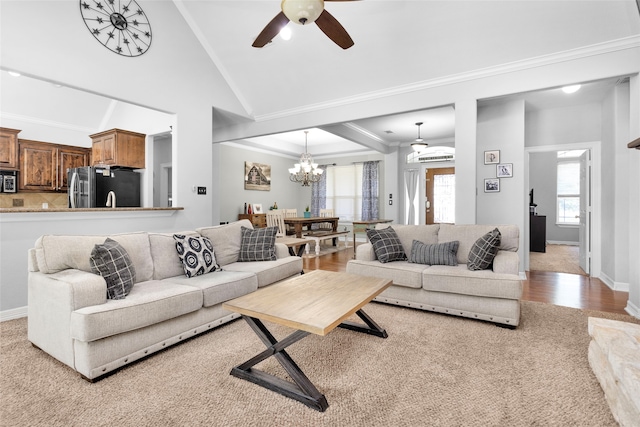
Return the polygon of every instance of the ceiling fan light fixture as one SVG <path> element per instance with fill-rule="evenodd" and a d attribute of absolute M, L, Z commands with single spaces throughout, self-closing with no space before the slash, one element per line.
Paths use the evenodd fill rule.
<path fill-rule="evenodd" d="M 324 0 L 283 0 L 281 4 L 281 8 L 286 17 L 292 22 L 300 25 L 304 25 L 310 23 L 315 22 L 323 11 L 324 9 Z"/>
<path fill-rule="evenodd" d="M 284 40 L 286 41 L 290 40 L 292 36 L 292 32 L 289 26 L 284 26 L 280 32 L 279 33 L 280 37 Z"/>

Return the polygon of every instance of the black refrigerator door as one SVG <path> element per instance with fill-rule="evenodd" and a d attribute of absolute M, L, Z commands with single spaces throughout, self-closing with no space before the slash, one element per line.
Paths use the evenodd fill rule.
<path fill-rule="evenodd" d="M 115 207 L 140 207 L 140 191 L 141 175 L 136 172 L 128 170 L 112 169 L 105 172 L 97 167 L 95 176 L 96 180 L 96 190 L 95 207 L 107 207 L 106 204 L 109 192 L 113 191 L 115 195 Z"/>

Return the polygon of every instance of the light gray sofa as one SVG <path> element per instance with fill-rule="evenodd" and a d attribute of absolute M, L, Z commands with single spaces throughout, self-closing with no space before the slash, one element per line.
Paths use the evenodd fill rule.
<path fill-rule="evenodd" d="M 522 285 L 519 275 L 519 257 L 517 252 L 519 244 L 519 228 L 514 225 L 453 225 L 447 224 L 425 225 L 413 225 L 377 224 L 376 229 L 391 227 L 396 231 L 406 254 L 410 256 L 413 239 L 429 244 L 458 241 L 457 266 L 416 264 L 405 261 L 395 261 L 384 263 L 378 262 L 371 243 L 362 244 L 357 247 L 355 259 L 348 262 L 346 272 L 393 280 L 393 285 L 376 297 L 375 301 L 483 320 L 515 328 L 520 322 L 520 300 L 522 293 Z M 501 243 L 491 269 L 487 270 L 472 271 L 467 268 L 468 254 L 476 240 L 497 227 L 501 234 Z"/>
<path fill-rule="evenodd" d="M 277 261 L 237 262 L 241 243 L 241 227 L 254 228 L 247 219 L 230 224 L 177 233 L 207 236 L 212 242 L 216 259 L 222 270 L 190 278 L 186 277 L 176 250 L 173 233 L 157 233 L 143 232 L 111 235 L 128 253 L 136 271 L 136 281 L 130 293 L 123 300 L 106 299 L 106 283 L 102 276 L 91 273 L 89 258 L 94 245 L 104 242 L 107 236 L 41 236 L 29 253 L 28 296 L 28 338 L 33 344 L 92 381 L 139 359 L 239 317 L 239 315 L 222 309 L 222 303 L 302 272 L 302 258 L 289 255 L 286 245 L 276 243 Z"/>

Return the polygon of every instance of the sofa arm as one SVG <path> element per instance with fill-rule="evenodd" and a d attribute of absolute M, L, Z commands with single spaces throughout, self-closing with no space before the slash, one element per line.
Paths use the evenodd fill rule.
<path fill-rule="evenodd" d="M 74 367 L 73 344 L 70 334 L 70 320 L 72 312 L 77 309 L 88 306 L 106 303 L 106 283 L 101 276 L 73 269 L 69 269 L 51 274 L 46 274 L 39 272 L 28 272 L 28 339 L 35 345 L 67 365 Z"/>
<path fill-rule="evenodd" d="M 367 242 L 356 247 L 356 259 L 364 261 L 373 261 L 377 259 L 371 243 Z"/>
<path fill-rule="evenodd" d="M 493 264 L 493 272 L 501 274 L 512 274 L 519 275 L 519 257 L 517 252 L 499 250 L 494 259 Z"/>
<path fill-rule="evenodd" d="M 289 252 L 288 248 L 285 244 L 281 243 L 275 243 L 276 255 L 277 259 L 285 258 L 291 256 Z"/>

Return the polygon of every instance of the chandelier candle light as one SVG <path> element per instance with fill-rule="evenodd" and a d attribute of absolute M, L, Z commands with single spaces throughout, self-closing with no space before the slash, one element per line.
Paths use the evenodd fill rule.
<path fill-rule="evenodd" d="M 318 164 L 313 162 L 312 156 L 308 153 L 307 146 L 307 137 L 308 131 L 305 131 L 305 152 L 301 155 L 299 163 L 294 164 L 294 167 L 289 169 L 290 177 L 290 181 L 302 183 L 302 186 L 309 186 L 310 183 L 318 182 L 321 178 L 323 170 L 318 168 Z"/>

